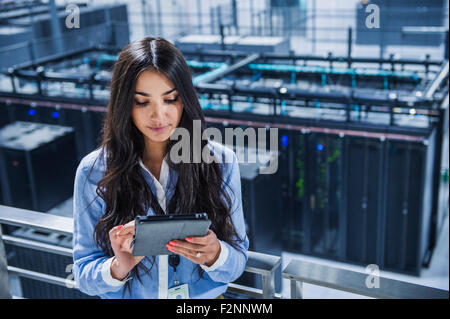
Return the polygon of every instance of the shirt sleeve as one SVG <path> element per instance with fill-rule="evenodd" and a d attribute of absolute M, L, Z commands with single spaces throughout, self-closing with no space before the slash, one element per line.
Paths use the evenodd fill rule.
<path fill-rule="evenodd" d="M 224 167 L 232 167 L 226 171 L 228 171 L 226 182 L 229 187 L 224 187 L 231 199 L 232 205 L 230 213 L 232 221 L 238 235 L 243 241 L 238 241 L 238 250 L 226 242 L 221 240 L 220 239 L 221 249 L 218 260 L 210 267 L 202 266 L 211 279 L 217 282 L 232 282 L 240 277 L 244 270 L 248 259 L 247 252 L 249 245 L 249 241 L 245 229 L 245 225 L 242 204 L 242 197 L 240 173 L 237 158 L 233 151 L 233 156 L 232 163 L 226 163 Z"/>
<path fill-rule="evenodd" d="M 223 241 L 219 240 L 220 246 L 221 246 L 221 250 L 219 255 L 218 258 L 213 265 L 209 266 L 203 265 L 205 264 L 199 265 L 206 271 L 211 271 L 216 269 L 224 264 L 228 257 L 229 251 L 227 247 Z"/>
<path fill-rule="evenodd" d="M 101 271 L 102 277 L 104 281 L 108 284 L 112 286 L 121 286 L 127 281 L 131 279 L 130 274 L 130 272 L 123 280 L 119 280 L 112 277 L 111 272 L 111 265 L 114 258 L 115 257 L 111 257 L 104 262 Z"/>
<path fill-rule="evenodd" d="M 101 198 L 97 196 L 96 191 L 97 186 L 92 177 L 88 178 L 89 168 L 84 166 L 82 161 L 78 167 L 76 172 L 74 188 L 74 203 L 73 218 L 74 222 L 73 243 L 73 258 L 74 264 L 73 268 L 74 278 L 80 291 L 90 295 L 99 295 L 120 290 L 126 280 L 122 282 L 111 277 L 109 269 L 112 260 L 111 256 L 107 256 L 96 243 L 94 239 L 94 229 L 99 220 L 104 215 L 104 203 Z M 105 272 L 108 268 L 108 273 Z"/>

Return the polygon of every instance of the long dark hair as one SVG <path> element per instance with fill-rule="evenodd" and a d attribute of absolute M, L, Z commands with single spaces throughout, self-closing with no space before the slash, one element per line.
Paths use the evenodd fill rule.
<path fill-rule="evenodd" d="M 129 222 L 139 215 L 146 215 L 149 208 L 153 209 L 156 214 L 165 214 L 143 176 L 139 161 L 144 153 L 144 137 L 134 124 L 131 115 L 133 104 L 133 94 L 138 76 L 142 71 L 152 69 L 164 74 L 175 86 L 184 106 L 179 125 L 189 131 L 192 138 L 193 120 L 201 120 L 201 137 L 207 126 L 192 81 L 192 74 L 181 52 L 169 42 L 161 38 L 146 37 L 130 43 L 122 50 L 114 67 L 110 91 L 110 95 L 103 127 L 103 138 L 100 158 L 106 158 L 106 173 L 97 185 L 96 194 L 102 198 L 106 205 L 105 213 L 94 229 L 94 240 L 108 255 L 113 256 L 108 231 L 115 226 Z M 191 163 L 173 163 L 168 155 L 168 166 L 178 172 L 178 179 L 174 193 L 168 205 L 168 214 L 206 212 L 211 220 L 211 230 L 222 240 L 237 248 L 238 242 L 243 240 L 238 235 L 230 217 L 232 204 L 232 200 L 224 188 L 224 179 L 218 163 L 193 163 L 192 144 L 191 140 Z M 141 281 L 139 269 L 149 273 L 156 259 L 152 256 L 151 268 L 147 268 L 142 262 L 133 268 L 130 275 Z M 166 149 L 166 155 L 177 141 L 169 140 Z M 123 294 L 127 288 L 130 293 L 132 280 L 126 282 Z M 209 142 L 201 139 L 201 150 Z M 197 266 L 201 278 L 204 270 Z"/>

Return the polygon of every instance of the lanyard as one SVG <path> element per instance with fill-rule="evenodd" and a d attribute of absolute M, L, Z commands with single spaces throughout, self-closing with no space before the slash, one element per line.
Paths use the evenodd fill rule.
<path fill-rule="evenodd" d="M 176 273 L 176 269 L 180 262 L 180 256 L 176 254 L 172 254 L 170 255 L 169 256 L 169 265 L 173 268 L 174 272 L 174 284 L 177 285 L 179 284 L 179 281 L 177 279 Z"/>

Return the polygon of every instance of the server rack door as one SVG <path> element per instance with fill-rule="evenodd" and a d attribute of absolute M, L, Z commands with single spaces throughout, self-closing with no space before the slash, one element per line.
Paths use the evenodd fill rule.
<path fill-rule="evenodd" d="M 73 132 L 60 138 L 51 143 L 34 150 L 32 158 L 33 174 L 36 186 L 37 200 L 37 210 L 45 212 L 72 196 L 74 179 L 77 164 L 76 160 L 75 137 Z"/>
<path fill-rule="evenodd" d="M 1 128 L 7 124 L 9 123 L 9 114 L 7 105 L 4 103 L 0 103 L 0 128 Z"/>
<path fill-rule="evenodd" d="M 309 209 L 308 224 L 310 235 L 311 253 L 319 256 L 323 256 L 335 258 L 339 257 L 340 241 L 340 225 L 339 217 L 340 203 L 342 195 L 342 178 L 342 141 L 339 137 L 326 134 L 317 134 L 313 133 L 308 136 L 309 141 L 308 150 L 310 154 L 307 168 L 310 173 L 307 181 L 307 185 L 309 196 Z"/>
<path fill-rule="evenodd" d="M 364 138 L 349 138 L 348 157 L 348 170 L 347 174 L 348 182 L 347 194 L 346 231 L 346 259 L 351 262 L 366 264 L 377 263 L 378 233 L 380 227 L 378 218 L 380 201 L 381 196 L 379 186 L 381 182 L 381 175 L 382 166 L 380 160 L 382 156 L 382 146 L 379 140 Z"/>
<path fill-rule="evenodd" d="M 283 199 L 283 204 L 288 208 L 283 212 L 285 216 L 284 232 L 282 232 L 283 240 L 283 248 L 295 252 L 309 253 L 309 240 L 307 222 L 307 196 L 305 191 L 306 185 L 306 176 L 307 170 L 306 166 L 307 160 L 307 140 L 304 134 L 297 132 L 292 137 L 292 141 L 288 144 L 287 151 L 282 152 L 280 159 L 280 168 L 286 166 L 290 169 L 282 169 L 281 174 L 281 180 L 284 182 L 289 181 L 288 186 L 291 190 Z"/>
<path fill-rule="evenodd" d="M 4 148 L 0 148 L 0 167 L 2 174 L 2 184 L 3 198 L 5 205 L 26 209 L 33 209 L 33 205 L 30 184 L 29 175 L 25 153 L 21 151 L 8 149 Z"/>
<path fill-rule="evenodd" d="M 385 268 L 413 274 L 419 274 L 421 265 L 418 261 L 420 252 L 420 242 L 422 211 L 423 187 L 422 183 L 425 151 L 423 145 L 410 142 L 405 142 L 393 141 L 389 143 L 388 179 L 387 184 L 388 189 L 387 194 L 386 228 L 385 237 Z"/>

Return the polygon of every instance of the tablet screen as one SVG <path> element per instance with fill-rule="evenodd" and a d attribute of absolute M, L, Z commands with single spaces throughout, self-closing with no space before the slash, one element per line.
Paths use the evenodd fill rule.
<path fill-rule="evenodd" d="M 166 215 L 150 216 L 146 217 L 138 216 L 135 223 L 136 231 L 134 241 L 133 256 L 146 256 L 167 255 L 172 254 L 165 245 L 172 240 L 183 240 L 187 237 L 205 236 L 211 223 L 206 214 L 192 214 L 195 216 L 189 215 Z"/>

